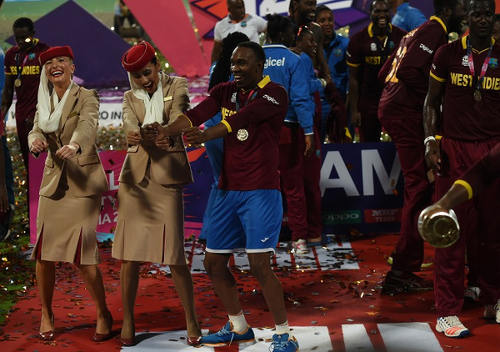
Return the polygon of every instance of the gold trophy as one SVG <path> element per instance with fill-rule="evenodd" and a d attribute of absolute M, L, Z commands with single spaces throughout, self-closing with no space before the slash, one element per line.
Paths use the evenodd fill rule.
<path fill-rule="evenodd" d="M 460 229 L 457 217 L 455 213 L 451 208 L 449 211 L 441 210 L 443 211 L 434 212 L 430 211 L 434 206 L 430 206 L 422 211 L 418 219 L 418 230 L 422 238 L 436 248 L 446 248 L 456 243 L 459 238 Z"/>

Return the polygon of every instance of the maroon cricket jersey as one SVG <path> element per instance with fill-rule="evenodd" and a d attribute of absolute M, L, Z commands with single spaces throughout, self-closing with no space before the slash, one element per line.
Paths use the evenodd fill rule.
<path fill-rule="evenodd" d="M 470 185 L 473 191 L 473 195 L 480 193 L 483 189 L 487 187 L 500 176 L 500 143 L 498 143 L 485 157 L 474 164 L 461 178 Z"/>
<path fill-rule="evenodd" d="M 16 105 L 16 119 L 33 119 L 36 111 L 37 97 L 41 71 L 42 68 L 39 61 L 39 54 L 49 48 L 45 43 L 40 42 L 35 37 L 36 45 L 27 52 L 20 52 L 20 49 L 17 45 L 9 49 L 6 54 L 4 63 L 5 67 L 5 73 L 9 78 L 14 77 L 14 79 L 20 77 L 21 81 L 21 86 L 15 88 L 17 100 Z M 18 77 L 18 70 L 22 72 Z"/>
<path fill-rule="evenodd" d="M 350 39 L 346 54 L 347 58 L 347 64 L 351 67 L 359 68 L 360 72 L 359 80 L 360 84 L 358 107 L 360 111 L 377 111 L 379 100 L 384 87 L 383 82 L 378 81 L 378 74 L 382 66 L 394 50 L 399 44 L 406 32 L 397 27 L 390 25 L 388 34 L 386 38 L 382 40 L 373 34 L 373 22 L 357 33 Z"/>
<path fill-rule="evenodd" d="M 430 74 L 435 79 L 445 84 L 442 117 L 442 133 L 444 137 L 468 141 L 479 141 L 500 137 L 500 69 L 499 65 L 500 53 L 500 45 L 493 44 L 488 67 L 479 89 L 481 97 L 481 101 L 475 101 L 474 94 L 476 87 L 476 78 L 474 81 L 468 64 L 467 47 L 467 37 L 465 36 L 459 40 L 441 47 L 437 52 L 434 58 Z M 483 63 L 488 54 L 489 48 L 479 52 L 473 49 L 472 53 L 476 77 L 480 75 Z"/>
<path fill-rule="evenodd" d="M 272 83 L 267 75 L 258 85 L 256 89 L 246 92 L 239 90 L 234 82 L 225 82 L 214 87 L 207 98 L 194 108 L 185 113 L 194 125 L 199 125 L 206 121 L 220 111 L 222 115 L 222 121 L 228 129 L 229 134 L 224 137 L 224 153 L 223 166 L 219 181 L 219 188 L 226 190 L 280 189 L 279 164 L 279 143 L 281 127 L 288 108 L 288 100 L 286 91 L 283 87 L 273 82 Z"/>
<path fill-rule="evenodd" d="M 431 16 L 430 20 L 420 26 L 403 37 L 397 50 L 393 53 L 391 62 L 387 62 L 381 71 L 385 71 L 386 65 L 390 65 L 387 76 L 385 78 L 385 85 L 379 105 L 384 106 L 390 104 L 395 104 L 418 111 L 422 111 L 425 97 L 427 93 L 430 69 L 433 57 L 438 48 L 442 45 L 448 43 L 448 38 L 447 29 L 443 21 L 439 17 Z"/>

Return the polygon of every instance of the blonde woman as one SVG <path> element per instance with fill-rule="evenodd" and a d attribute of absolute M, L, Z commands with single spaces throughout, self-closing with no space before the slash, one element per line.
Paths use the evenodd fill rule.
<path fill-rule="evenodd" d="M 36 260 L 36 277 L 42 305 L 42 313 L 39 336 L 43 340 L 53 340 L 55 335 L 52 302 L 55 279 L 55 262 L 60 261 L 72 263 L 78 268 L 96 305 L 97 315 L 97 324 L 93 340 L 99 342 L 110 338 L 113 319 L 106 305 L 102 276 L 97 266 L 99 259 L 95 230 L 98 220 L 102 193 L 108 189 L 108 183 L 95 146 L 98 118 L 99 102 L 96 92 L 79 86 L 72 80 L 75 69 L 72 49 L 68 46 L 49 48 L 40 55 L 42 70 L 38 94 L 38 103 L 33 128 L 27 137 L 30 150 L 35 156 L 44 151 L 48 152 L 39 193 L 39 203 L 37 219 L 37 241 L 31 258 Z"/>

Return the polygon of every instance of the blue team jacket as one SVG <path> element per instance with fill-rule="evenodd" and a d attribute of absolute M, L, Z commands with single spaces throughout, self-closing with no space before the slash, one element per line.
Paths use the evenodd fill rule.
<path fill-rule="evenodd" d="M 346 62 L 346 51 L 349 43 L 349 39 L 340 35 L 336 35 L 332 40 L 327 47 L 324 48 L 325 59 L 326 59 L 328 64 L 332 79 L 337 89 L 345 99 L 347 93 L 348 83 L 349 78 L 348 75 L 348 68 Z"/>
<path fill-rule="evenodd" d="M 272 81 L 281 85 L 286 89 L 289 99 L 289 107 L 284 122 L 297 123 L 303 128 L 305 134 L 313 134 L 313 126 L 314 104 L 310 94 L 309 81 L 309 76 L 306 67 L 300 57 L 281 44 L 272 44 L 263 46 L 266 57 L 266 61 L 264 67 L 264 75 L 269 75 Z"/>
<path fill-rule="evenodd" d="M 304 52 L 300 53 L 300 58 L 303 62 L 303 64 L 306 70 L 309 80 L 309 90 L 311 95 L 312 95 L 316 92 L 321 92 L 323 89 L 322 85 L 320 81 L 317 77 L 315 73 L 313 63 L 309 55 Z"/>
<path fill-rule="evenodd" d="M 396 13 L 392 19 L 392 24 L 408 32 L 416 28 L 428 20 L 423 13 L 418 9 L 412 6 L 408 3 L 404 3 L 397 7 Z"/>

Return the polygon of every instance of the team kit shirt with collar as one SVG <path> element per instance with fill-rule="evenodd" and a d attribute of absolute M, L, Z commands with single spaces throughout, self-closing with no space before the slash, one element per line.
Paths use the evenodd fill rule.
<path fill-rule="evenodd" d="M 309 77 L 306 66 L 299 56 L 291 51 L 283 45 L 279 44 L 263 45 L 263 47 L 266 57 L 266 61 L 264 67 L 264 74 L 269 76 L 272 81 L 279 84 L 284 87 L 288 94 L 290 102 L 284 122 L 293 125 L 300 125 L 306 135 L 313 134 L 313 124 L 314 104 L 309 91 L 309 84 L 303 84 L 309 81 Z"/>
<path fill-rule="evenodd" d="M 360 69 L 360 86 L 358 107 L 360 111 L 365 111 L 376 114 L 380 97 L 384 86 L 378 79 L 378 73 L 385 62 L 399 44 L 406 32 L 395 26 L 389 25 L 389 30 L 385 39 L 381 39 L 374 35 L 373 30 L 373 23 L 370 23 L 367 27 L 357 33 L 351 38 L 346 54 L 348 66 Z"/>
<path fill-rule="evenodd" d="M 442 109 L 442 132 L 443 136 L 459 140 L 470 141 L 486 140 L 492 138 L 500 138 L 500 120 L 499 116 L 500 106 L 500 69 L 499 65 L 500 53 L 500 45 L 493 42 L 487 70 L 479 88 L 481 100 L 475 102 L 474 95 L 477 79 L 484 61 L 488 54 L 489 48 L 481 51 L 471 50 L 476 74 L 476 79 L 472 75 L 468 64 L 467 45 L 467 35 L 461 39 L 440 48 L 435 55 L 430 74 L 435 79 L 446 84 Z"/>
<path fill-rule="evenodd" d="M 430 20 L 404 36 L 398 47 L 380 70 L 379 77 L 386 82 L 379 104 L 378 116 L 382 126 L 388 133 L 396 147 L 404 178 L 404 201 L 402 211 L 400 236 L 394 252 L 392 270 L 398 270 L 405 273 L 418 272 L 423 261 L 423 241 L 417 230 L 417 217 L 424 206 L 431 203 L 433 187 L 429 181 L 426 172 L 423 123 L 423 105 L 428 86 L 430 68 L 435 51 L 448 41 L 447 28 L 441 19 L 433 16 Z"/>
<path fill-rule="evenodd" d="M 221 20 L 216 23 L 214 31 L 214 39 L 217 41 L 221 41 L 228 35 L 234 32 L 240 32 L 246 34 L 251 41 L 259 43 L 259 34 L 265 31 L 267 27 L 267 21 L 260 17 L 255 15 L 246 14 L 243 20 L 238 22 L 231 20 L 230 16 L 228 15 Z"/>
<path fill-rule="evenodd" d="M 399 109 L 408 108 L 414 111 L 422 111 L 425 97 L 427 93 L 429 74 L 433 57 L 437 49 L 448 42 L 448 34 L 446 26 L 440 18 L 433 16 L 421 26 L 405 35 L 401 41 L 398 49 L 394 51 L 390 58 L 384 65 L 380 72 L 380 78 L 385 78 L 385 85 L 379 106 L 379 116 L 381 109 L 384 109 L 386 105 L 397 106 Z"/>
<path fill-rule="evenodd" d="M 442 162 L 440 173 L 436 179 L 436 197 L 441 197 L 451 185 L 451 182 L 459 177 L 494 148 L 500 139 L 500 120 L 498 116 L 500 105 L 500 70 L 498 66 L 500 55 L 500 48 L 493 40 L 487 68 L 479 87 L 480 101 L 475 96 L 477 78 L 489 52 L 489 47 L 481 51 L 471 50 L 476 78 L 471 75 L 467 46 L 468 36 L 459 40 L 441 47 L 435 55 L 430 74 L 432 78 L 444 84 L 444 94 L 440 124 L 440 131 L 443 137 L 440 142 Z M 499 219 L 496 215 L 499 206 L 500 181 L 496 181 L 487 187 L 486 191 L 476 197 L 473 202 L 467 202 L 454 209 L 460 222 L 462 239 L 453 246 L 436 250 L 435 257 L 435 285 L 434 290 L 437 316 L 459 315 L 463 304 L 464 260 L 466 252 L 469 268 L 468 281 L 481 286 L 481 299 L 483 304 L 495 304 L 500 294 L 500 247 L 498 237 Z"/>
<path fill-rule="evenodd" d="M 262 189 L 280 189 L 280 179 L 278 170 L 279 162 L 279 148 L 278 144 L 282 123 L 288 107 L 288 101 L 286 91 L 279 85 L 270 81 L 269 77 L 265 77 L 259 83 L 257 89 L 245 92 L 237 88 L 234 82 L 221 83 L 212 89 L 209 96 L 194 108 L 187 111 L 186 115 L 194 126 L 201 124 L 220 111 L 222 116 L 221 122 L 225 124 L 229 132 L 224 138 L 224 158 L 219 183 L 219 189 L 242 191 Z"/>
<path fill-rule="evenodd" d="M 49 47 L 35 38 L 35 46 L 25 53 L 21 52 L 19 47 L 15 46 L 9 49 L 5 56 L 5 76 L 19 78 L 21 81 L 21 85 L 15 89 L 17 99 L 16 108 L 16 118 L 21 119 L 32 119 L 36 113 L 37 95 L 40 77 L 42 67 L 40 66 L 39 57 L 40 53 L 48 49 Z"/>

